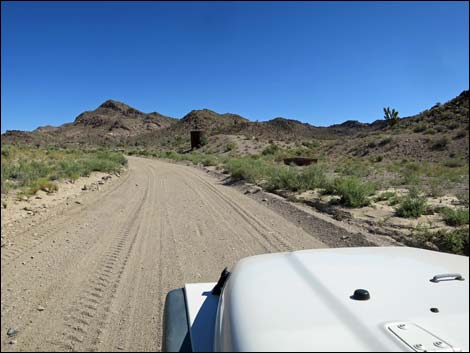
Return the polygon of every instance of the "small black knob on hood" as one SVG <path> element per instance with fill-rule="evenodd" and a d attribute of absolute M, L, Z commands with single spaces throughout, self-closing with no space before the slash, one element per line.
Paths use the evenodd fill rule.
<path fill-rule="evenodd" d="M 368 291 L 364 289 L 356 289 L 354 292 L 354 293 L 350 298 L 354 300 L 364 301 L 370 299 L 370 295 Z"/>

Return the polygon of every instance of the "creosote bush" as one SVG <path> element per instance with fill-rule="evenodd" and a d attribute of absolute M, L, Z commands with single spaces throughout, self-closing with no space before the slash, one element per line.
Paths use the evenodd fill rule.
<path fill-rule="evenodd" d="M 418 190 L 411 190 L 409 194 L 400 201 L 398 208 L 396 212 L 397 216 L 407 218 L 417 218 L 424 214 L 426 210 L 427 206 L 425 197 L 420 196 Z"/>

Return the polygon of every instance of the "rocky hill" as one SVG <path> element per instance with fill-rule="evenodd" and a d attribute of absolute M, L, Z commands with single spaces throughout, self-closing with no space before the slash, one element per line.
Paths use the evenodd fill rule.
<path fill-rule="evenodd" d="M 150 146 L 172 149 L 182 149 L 189 146 L 189 131 L 193 129 L 203 129 L 209 141 L 215 136 L 238 136 L 245 140 L 258 142 L 263 146 L 274 141 L 289 144 L 300 144 L 306 141 L 337 141 L 332 143 L 322 143 L 322 148 L 328 148 L 329 153 L 349 154 L 354 156 L 398 154 L 418 156 L 423 153 L 423 145 L 431 145 L 425 150 L 432 154 L 442 152 L 442 148 L 431 146 L 438 145 L 438 139 L 446 139 L 446 150 L 468 152 L 469 98 L 469 91 L 464 91 L 454 99 L 444 104 L 437 104 L 431 108 L 414 116 L 401 118 L 396 125 L 390 127 L 385 120 L 378 120 L 369 124 L 356 121 L 349 121 L 327 127 L 318 127 L 295 120 L 280 117 L 264 122 L 254 122 L 239 115 L 229 113 L 221 114 L 208 109 L 193 110 L 180 119 L 171 118 L 155 112 L 145 113 L 123 103 L 109 99 L 94 110 L 81 113 L 74 121 L 58 127 L 48 126 L 40 127 L 31 132 L 17 131 L 7 131 L 1 138 L 3 143 L 23 143 L 40 145 L 79 146 Z M 383 143 L 388 140 L 393 139 L 395 143 Z M 232 141 L 220 137 L 218 141 Z"/>

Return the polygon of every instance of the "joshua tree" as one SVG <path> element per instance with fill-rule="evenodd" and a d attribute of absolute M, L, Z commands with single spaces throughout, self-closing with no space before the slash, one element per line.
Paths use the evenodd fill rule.
<path fill-rule="evenodd" d="M 388 108 L 384 108 L 385 120 L 387 121 L 389 125 L 395 125 L 397 122 L 398 124 L 399 115 L 398 117 L 399 112 L 394 109 L 390 109 L 390 107 L 386 107 Z"/>

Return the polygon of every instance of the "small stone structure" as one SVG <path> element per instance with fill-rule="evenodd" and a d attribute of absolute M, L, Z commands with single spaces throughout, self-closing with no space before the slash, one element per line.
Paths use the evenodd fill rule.
<path fill-rule="evenodd" d="M 191 149 L 197 149 L 201 147 L 202 147 L 203 131 L 201 130 L 192 130 L 191 132 L 190 130 L 191 142 Z"/>

